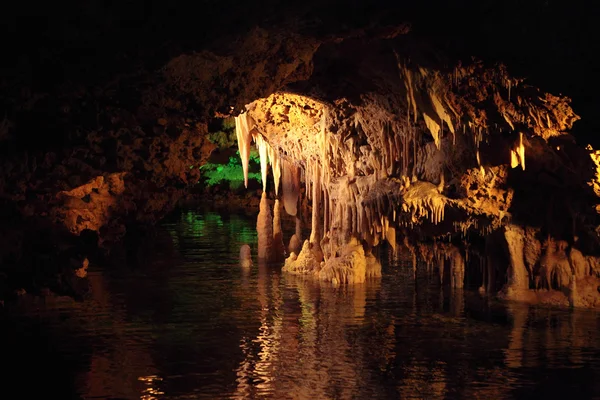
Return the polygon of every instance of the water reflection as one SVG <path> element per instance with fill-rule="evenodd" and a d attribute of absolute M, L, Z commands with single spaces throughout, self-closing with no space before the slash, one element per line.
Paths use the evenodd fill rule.
<path fill-rule="evenodd" d="M 55 365 L 57 358 L 63 360 L 50 394 L 60 392 L 62 398 L 120 398 L 133 399 L 230 398 L 317 399 L 477 398 L 554 397 L 590 398 L 600 394 L 600 329 L 597 313 L 582 311 L 565 311 L 497 303 L 475 293 L 440 288 L 435 277 L 415 275 L 411 261 L 383 257 L 384 278 L 348 287 L 335 287 L 294 276 L 282 275 L 277 266 L 256 263 L 250 270 L 238 267 L 239 244 L 247 243 L 256 248 L 255 220 L 238 216 L 185 212 L 164 223 L 163 228 L 179 253 L 176 257 L 162 250 L 170 247 L 149 244 L 145 268 L 98 268 L 90 273 L 94 299 L 81 304 L 64 299 L 39 301 L 3 317 L 2 341 L 15 345 L 19 358 L 7 358 L 13 375 L 31 374 L 31 365 L 20 362 L 21 358 L 38 360 L 38 365 Z M 50 344 L 29 350 L 36 341 Z M 37 332 L 24 337 L 18 332 Z"/>
<path fill-rule="evenodd" d="M 361 326 L 364 322 L 367 298 L 376 295 L 380 282 L 376 281 L 347 288 L 335 289 L 331 286 L 320 286 L 311 281 L 294 276 L 283 277 L 261 264 L 257 277 L 257 298 L 261 306 L 260 320 L 261 324 L 256 335 L 242 338 L 240 345 L 244 357 L 237 369 L 237 386 L 232 398 L 248 398 L 270 395 L 277 397 L 284 394 L 290 398 L 311 398 L 350 397 L 356 391 L 360 381 L 361 360 L 354 358 L 353 342 L 346 335 L 349 326 Z M 321 310 L 328 310 L 325 316 Z"/>

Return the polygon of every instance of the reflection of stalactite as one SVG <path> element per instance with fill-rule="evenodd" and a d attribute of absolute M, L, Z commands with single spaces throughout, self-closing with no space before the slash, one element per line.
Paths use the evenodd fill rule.
<path fill-rule="evenodd" d="M 464 290 L 452 290 L 450 297 L 450 306 L 451 312 L 453 316 L 458 317 L 462 316 L 464 311 Z"/>
<path fill-rule="evenodd" d="M 259 390 L 264 393 L 268 393 L 274 389 L 276 368 L 278 363 L 283 325 L 283 319 L 281 314 L 270 310 L 280 310 L 283 303 L 279 289 L 278 280 L 275 275 L 271 275 L 265 267 L 261 266 L 259 269 L 259 280 L 258 284 L 259 294 L 259 300 L 261 304 L 261 325 L 259 329 L 259 333 L 255 341 L 260 347 L 258 354 L 258 358 L 255 368 L 255 374 L 259 381 L 256 385 Z M 270 288 L 270 296 L 266 293 Z"/>
<path fill-rule="evenodd" d="M 259 266 L 256 298 L 260 306 L 259 316 L 260 326 L 255 336 L 246 336 L 239 342 L 243 358 L 237 369 L 237 388 L 231 397 L 237 399 L 258 397 L 295 398 L 330 398 L 333 392 L 340 398 L 349 398 L 361 392 L 365 379 L 362 353 L 357 353 L 355 340 L 347 334 L 349 325 L 364 326 L 369 299 L 375 298 L 380 288 L 378 281 L 352 286 L 334 291 L 317 286 L 306 280 L 289 278 L 286 283 L 287 289 L 297 293 L 297 301 L 288 302 L 292 292 L 281 293 L 278 275 L 270 273 L 268 268 Z M 382 352 L 382 357 L 393 361 L 395 337 L 392 333 L 386 347 Z"/>
<path fill-rule="evenodd" d="M 508 310 L 513 318 L 513 327 L 511 331 L 509 344 L 506 350 L 506 363 L 509 368 L 520 368 L 523 366 L 524 346 L 524 334 L 528 318 L 529 308 L 511 302 L 508 306 Z"/>
<path fill-rule="evenodd" d="M 232 397 L 238 399 L 244 399 L 255 396 L 263 396 L 276 390 L 276 378 L 280 361 L 280 353 L 282 348 L 284 323 L 283 315 L 280 311 L 283 305 L 283 298 L 279 288 L 279 280 L 277 276 L 270 274 L 268 268 L 262 263 L 258 268 L 257 299 L 260 305 L 260 326 L 256 337 L 251 339 L 246 337 L 241 340 L 240 347 L 244 357 L 236 371 L 237 377 L 237 385 L 236 390 Z M 254 345 L 258 343 L 258 348 Z"/>
<path fill-rule="evenodd" d="M 569 314 L 568 327 L 569 357 L 570 362 L 576 365 L 581 365 L 583 361 L 584 348 L 586 345 L 585 341 L 577 328 L 580 326 L 584 326 L 585 316 L 586 314 L 580 311 L 574 311 Z"/>
<path fill-rule="evenodd" d="M 97 398 L 104 398 L 109 389 L 115 397 L 126 398 L 159 399 L 162 393 L 159 389 L 159 382 L 163 379 L 158 375 L 159 371 L 155 366 L 147 343 L 141 343 L 137 346 L 127 346 L 128 340 L 133 328 L 131 320 L 128 316 L 127 304 L 113 304 L 116 296 L 111 296 L 107 281 L 102 273 L 90 273 L 89 278 L 92 289 L 92 300 L 81 304 L 82 308 L 76 309 L 83 314 L 77 318 L 84 321 L 93 316 L 91 328 L 93 332 L 111 332 L 115 337 L 109 341 L 107 347 L 95 348 L 91 356 L 91 364 L 89 370 L 84 378 L 87 382 L 87 392 L 84 397 Z M 140 326 L 135 326 L 136 332 Z M 115 375 L 117 369 L 121 372 Z"/>
<path fill-rule="evenodd" d="M 240 342 L 240 349 L 243 355 L 243 359 L 238 367 L 236 371 L 236 390 L 232 397 L 235 399 L 244 399 L 252 397 L 253 387 L 252 383 L 253 367 L 253 363 L 254 363 L 252 350 L 253 350 L 252 342 L 248 337 L 243 337 Z"/>

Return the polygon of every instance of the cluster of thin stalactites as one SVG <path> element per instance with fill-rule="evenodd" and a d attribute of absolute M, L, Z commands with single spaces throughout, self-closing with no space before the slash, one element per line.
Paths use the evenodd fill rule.
<path fill-rule="evenodd" d="M 443 175 L 439 186 L 419 179 L 419 167 L 424 163 L 428 155 L 419 148 L 424 130 L 419 128 L 418 120 L 422 118 L 422 125 L 433 138 L 436 151 L 441 151 L 444 128 L 451 134 L 451 140 L 454 144 L 459 130 L 471 132 L 476 158 L 482 177 L 487 175 L 480 158 L 479 144 L 490 129 L 485 121 L 467 120 L 457 110 L 457 99 L 450 89 L 468 72 L 460 69 L 455 70 L 450 84 L 438 73 L 423 69 L 413 70 L 398 61 L 398 70 L 405 89 L 406 116 L 400 117 L 378 108 L 357 108 L 347 126 L 355 128 L 352 132 L 332 134 L 329 130 L 335 110 L 329 105 L 316 103 L 297 95 L 278 93 L 247 106 L 247 110 L 236 117 L 236 132 L 246 187 L 251 144 L 255 142 L 260 158 L 263 191 L 267 190 L 268 171 L 270 166 L 276 198 L 282 200 L 285 211 L 292 216 L 298 216 L 301 191 L 301 180 L 304 180 L 306 197 L 313 202 L 310 243 L 343 243 L 353 237 L 363 241 L 370 247 L 375 246 L 382 240 L 387 240 L 395 248 L 395 230 L 400 227 L 410 228 L 427 221 L 435 225 L 443 221 L 448 200 L 443 194 Z M 275 105 L 283 109 L 298 108 L 294 112 L 301 115 L 304 109 L 311 108 L 311 116 L 302 116 L 303 126 L 295 126 L 285 115 L 278 129 L 289 129 L 285 135 L 277 131 L 261 132 L 253 117 L 258 107 L 264 115 L 272 114 L 270 107 Z M 525 155 L 524 134 L 519 132 L 519 139 L 510 150 L 509 158 L 511 167 L 525 169 Z M 495 99 L 498 104 L 510 104 L 511 90 L 516 81 L 504 80 L 500 84 L 508 90 L 508 99 Z M 500 113 L 514 131 L 514 115 L 502 108 Z M 393 189 L 378 194 L 375 184 L 386 180 Z M 357 144 L 356 132 L 364 137 Z M 548 122 L 547 130 L 554 126 Z"/>

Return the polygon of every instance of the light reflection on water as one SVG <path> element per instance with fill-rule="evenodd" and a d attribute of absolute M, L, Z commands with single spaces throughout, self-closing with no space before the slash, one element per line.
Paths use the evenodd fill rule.
<path fill-rule="evenodd" d="M 568 396 L 574 398 L 600 396 L 600 346 L 598 314 L 592 312 L 556 310 L 490 302 L 472 293 L 451 293 L 427 282 L 426 275 L 414 280 L 408 263 L 384 259 L 384 279 L 348 287 L 335 287 L 280 273 L 277 267 L 256 265 L 248 272 L 239 267 L 237 257 L 240 244 L 256 245 L 255 222 L 236 215 L 223 215 L 189 211 L 164 222 L 158 236 L 143 246 L 145 266 L 96 269 L 89 274 L 94 296 L 89 302 L 75 303 L 67 299 L 31 300 L 22 309 L 3 318 L 3 342 L 13 344 L 16 355 L 6 361 L 15 377 L 25 374 L 44 385 L 19 386 L 23 398 L 34 393 L 86 398 L 168 399 L 205 398 L 345 399 L 354 398 L 504 398 Z"/>

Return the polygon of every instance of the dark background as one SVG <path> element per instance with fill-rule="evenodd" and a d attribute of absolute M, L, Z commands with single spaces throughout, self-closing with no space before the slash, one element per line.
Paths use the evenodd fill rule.
<path fill-rule="evenodd" d="M 425 38 L 450 55 L 463 59 L 476 56 L 490 62 L 501 61 L 509 67 L 509 72 L 546 91 L 571 97 L 575 111 L 582 116 L 573 131 L 581 144 L 599 144 L 596 133 L 600 126 L 596 113 L 600 106 L 597 94 L 600 88 L 600 82 L 595 73 L 595 62 L 600 51 L 600 35 L 596 28 L 600 14 L 600 2 L 544 0 L 497 0 L 433 2 L 417 1 L 409 2 L 359 1 L 355 0 L 253 1 L 237 1 L 199 0 L 194 2 L 149 0 L 112 1 L 92 0 L 68 0 L 57 2 L 24 1 L 4 3 L 0 11 L 0 34 L 2 57 L 0 68 L 0 111 L 7 115 L 17 94 L 26 88 L 33 92 L 61 92 L 66 82 L 92 85 L 106 82 L 116 75 L 142 69 L 156 69 L 179 53 L 207 48 L 217 52 L 219 40 L 245 31 L 255 25 L 292 29 L 317 36 L 341 33 L 366 25 L 376 26 L 410 21 L 414 34 Z"/>

